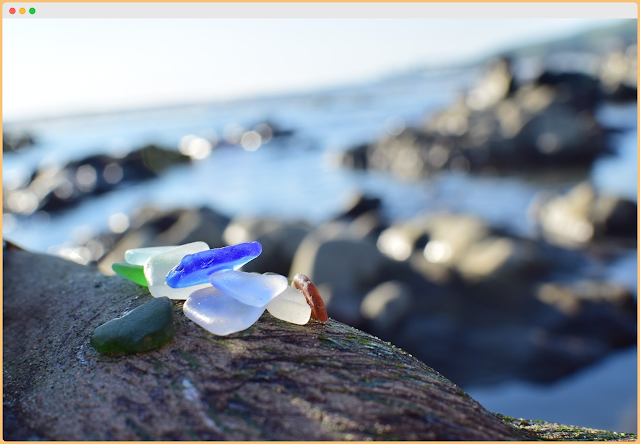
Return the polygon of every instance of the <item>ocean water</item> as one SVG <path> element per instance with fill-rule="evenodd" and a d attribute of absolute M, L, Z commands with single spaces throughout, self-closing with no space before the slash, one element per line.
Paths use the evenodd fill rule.
<path fill-rule="evenodd" d="M 599 159 L 589 171 L 568 175 L 487 177 L 442 173 L 426 179 L 408 180 L 377 172 L 350 171 L 337 166 L 336 154 L 354 145 L 372 141 L 401 125 L 410 126 L 420 123 L 428 114 L 449 104 L 476 80 L 476 71 L 452 72 L 440 74 L 416 74 L 332 90 L 286 96 L 34 122 L 5 122 L 5 131 L 27 130 L 35 136 L 38 144 L 20 153 L 3 154 L 3 186 L 12 187 L 41 166 L 64 163 L 98 153 L 121 155 L 151 142 L 177 150 L 181 137 L 189 135 L 220 139 L 240 126 L 249 129 L 266 120 L 295 133 L 289 138 L 275 139 L 253 151 L 232 147 L 214 148 L 208 156 L 189 165 L 176 166 L 157 178 L 89 199 L 68 210 L 24 221 L 6 214 L 3 218 L 3 237 L 33 251 L 46 252 L 61 244 L 109 229 L 109 216 L 120 213 L 126 215 L 143 205 L 171 208 L 207 205 L 230 216 L 253 215 L 320 223 L 338 215 L 353 192 L 362 191 L 382 198 L 385 215 L 392 221 L 401 221 L 426 211 L 445 210 L 478 214 L 491 223 L 525 236 L 535 231 L 526 211 L 535 194 L 543 190 L 563 191 L 590 177 L 601 191 L 617 194 L 637 201 L 637 105 L 603 107 L 598 114 L 599 121 L 619 129 L 614 141 L 617 154 Z M 585 370 L 584 375 L 566 378 L 545 389 L 518 383 L 502 387 L 466 388 L 486 408 L 511 416 L 522 416 L 618 430 L 620 411 L 606 407 L 612 399 L 635 406 L 637 365 L 635 350 L 611 356 L 607 361 Z M 622 283 L 635 293 L 637 286 L 637 253 L 634 248 L 607 264 L 599 274 Z M 584 387 L 597 387 L 599 393 L 611 393 L 606 402 L 599 398 L 588 404 L 581 398 Z M 539 410 L 525 409 L 537 405 Z"/>

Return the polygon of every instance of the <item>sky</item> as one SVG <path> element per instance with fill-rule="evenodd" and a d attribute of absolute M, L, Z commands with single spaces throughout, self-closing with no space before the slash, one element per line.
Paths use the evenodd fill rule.
<path fill-rule="evenodd" d="M 573 34 L 585 29 L 614 23 L 611 19 L 166 19 L 57 19 L 17 20 L 3 19 L 3 120 L 11 121 L 85 112 L 98 112 L 214 100 L 221 100 L 308 90 L 366 81 L 414 67 L 471 61 L 517 45 Z"/>

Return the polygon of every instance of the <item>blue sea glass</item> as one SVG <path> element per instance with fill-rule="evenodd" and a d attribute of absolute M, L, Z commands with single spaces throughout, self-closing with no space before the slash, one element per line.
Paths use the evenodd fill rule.
<path fill-rule="evenodd" d="M 248 242 L 221 248 L 207 250 L 197 253 L 184 256 L 179 264 L 169 271 L 166 277 L 166 283 L 173 288 L 184 288 L 196 285 L 209 283 L 209 279 L 210 275 L 218 271 L 236 269 L 259 256 L 262 251 L 262 245 L 258 242 Z"/>

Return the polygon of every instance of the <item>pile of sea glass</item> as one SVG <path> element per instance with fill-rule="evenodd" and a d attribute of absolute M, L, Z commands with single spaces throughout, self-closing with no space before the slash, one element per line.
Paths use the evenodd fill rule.
<path fill-rule="evenodd" d="M 219 335 L 226 335 L 244 330 L 257 321 L 266 310 L 276 318 L 299 325 L 306 324 L 312 315 L 323 323 L 328 319 L 322 299 L 316 287 L 304 274 L 295 275 L 291 287 L 286 277 L 271 273 L 260 274 L 244 272 L 236 270 L 262 253 L 262 246 L 257 242 L 249 242 L 211 250 L 205 242 L 195 242 L 179 246 L 154 247 L 126 250 L 124 263 L 115 263 L 112 267 L 116 273 L 141 285 L 147 286 L 154 297 L 167 297 L 171 299 L 184 300 L 183 311 L 188 318 L 212 333 Z"/>

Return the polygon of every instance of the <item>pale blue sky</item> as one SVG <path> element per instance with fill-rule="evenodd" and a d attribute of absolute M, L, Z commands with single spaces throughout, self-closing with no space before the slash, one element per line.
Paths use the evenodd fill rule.
<path fill-rule="evenodd" d="M 5 121 L 87 111 L 103 111 L 216 99 L 226 99 L 318 88 L 371 79 L 416 66 L 469 60 L 520 44 L 574 33 L 582 29 L 613 23 L 612 19 L 227 19 L 60 19 L 12 20 L 4 19 L 3 24 L 3 113 Z"/>

